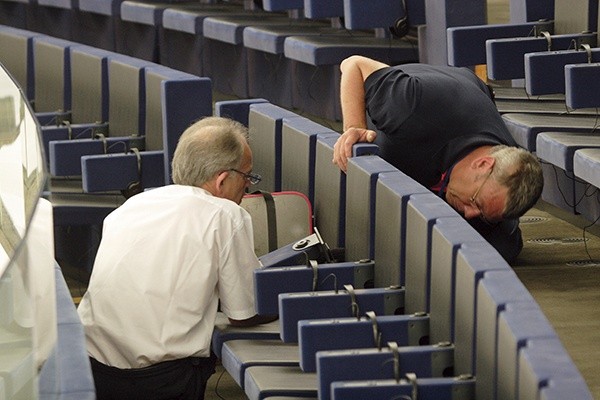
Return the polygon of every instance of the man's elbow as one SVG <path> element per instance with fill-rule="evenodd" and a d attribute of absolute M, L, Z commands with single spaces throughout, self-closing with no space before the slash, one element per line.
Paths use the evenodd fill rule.
<path fill-rule="evenodd" d="M 232 326 L 239 327 L 248 327 L 268 323 L 276 320 L 279 317 L 276 315 L 258 315 L 258 314 L 247 319 L 241 320 L 237 320 L 229 318 L 229 321 Z"/>

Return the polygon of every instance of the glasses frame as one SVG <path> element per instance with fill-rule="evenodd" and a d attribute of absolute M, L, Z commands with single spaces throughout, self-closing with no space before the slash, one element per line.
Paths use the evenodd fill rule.
<path fill-rule="evenodd" d="M 256 173 L 245 173 L 236 169 L 230 167 L 229 171 L 237 172 L 238 173 L 242 175 L 246 181 L 247 181 L 252 185 L 259 184 L 262 180 L 262 176 Z"/>
<path fill-rule="evenodd" d="M 479 213 L 479 217 L 482 221 L 488 225 L 493 226 L 497 225 L 497 222 L 493 222 L 486 218 L 480 206 L 476 201 L 476 199 L 481 190 L 485 184 L 489 179 L 493 172 L 493 165 L 488 174 L 472 196 L 469 199 L 469 200 L 473 206 L 474 206 L 478 209 Z"/>

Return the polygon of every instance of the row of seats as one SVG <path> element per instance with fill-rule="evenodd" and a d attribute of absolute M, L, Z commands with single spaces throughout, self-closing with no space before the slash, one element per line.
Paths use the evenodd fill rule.
<path fill-rule="evenodd" d="M 3 26 L 0 30 L 0 60 L 22 86 L 30 101 L 41 126 L 41 137 L 51 176 L 46 195 L 53 202 L 57 241 L 57 257 L 80 258 L 84 255 L 83 263 L 90 269 L 100 228 L 90 232 L 89 226 L 100 226 L 105 216 L 123 202 L 124 198 L 138 191 L 170 182 L 170 163 L 179 135 L 195 120 L 212 114 L 212 84 L 210 79 L 200 77 L 144 60 L 33 32 Z M 72 255 L 64 253 L 73 251 L 73 239 L 83 249 Z M 85 256 L 91 247 L 92 256 Z"/>
<path fill-rule="evenodd" d="M 255 272 L 256 294 L 259 314 L 279 313 L 279 321 L 256 330 L 236 330 L 222 322 L 216 326 L 212 347 L 226 369 L 250 399 L 303 397 L 326 399 L 389 398 L 418 390 L 420 399 L 456 398 L 458 392 L 464 399 L 527 398 L 560 398 L 568 391 L 570 398 L 591 398 L 589 391 L 543 313 L 507 263 L 446 203 L 377 156 L 375 146 L 359 146 L 344 175 L 330 161 L 338 133 L 268 102 L 246 100 L 216 103 L 216 113 L 230 117 L 241 116 L 249 125 L 255 171 L 280 170 L 264 182 L 263 190 L 303 190 L 314 204 L 315 223 L 325 242 L 345 247 L 345 259 L 334 263 L 321 262 L 298 266 L 297 250 L 287 247 L 261 257 L 264 268 Z M 337 279 L 334 288 L 325 278 L 333 273 Z M 319 251 L 302 258 L 319 258 Z M 561 371 L 552 377 L 549 371 Z"/>
<path fill-rule="evenodd" d="M 426 2 L 422 0 L 380 0 L 368 2 L 353 0 L 324 2 L 315 0 L 215 1 L 183 1 L 163 3 L 115 0 L 46 0 L 34 3 L 25 2 L 18 5 L 6 0 L 0 3 L 12 17 L 1 23 L 84 43 L 170 66 L 194 74 L 211 77 L 218 92 L 239 97 L 261 97 L 284 107 L 295 107 L 319 116 L 339 120 L 341 116 L 339 105 L 339 62 L 349 55 L 360 54 L 394 64 L 420 60 L 424 62 L 446 57 L 445 27 L 450 26 L 485 23 L 486 1 L 470 0 L 470 13 L 451 13 L 443 10 L 454 6 L 430 4 L 426 14 Z M 425 36 L 426 25 L 430 28 Z"/>

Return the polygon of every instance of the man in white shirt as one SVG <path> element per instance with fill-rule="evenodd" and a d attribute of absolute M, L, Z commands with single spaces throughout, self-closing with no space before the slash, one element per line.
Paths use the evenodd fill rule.
<path fill-rule="evenodd" d="M 260 180 L 260 176 L 252 173 L 252 154 L 247 141 L 247 129 L 242 125 L 226 118 L 208 117 L 193 124 L 181 135 L 172 163 L 174 184 L 150 190 L 133 196 L 105 219 L 101 243 L 95 261 L 89 285 L 78 309 L 84 328 L 95 381 L 98 399 L 203 399 L 207 380 L 214 371 L 215 357 L 211 356 L 210 343 L 218 306 L 234 325 L 253 325 L 273 319 L 257 316 L 254 308 L 253 272 L 260 264 L 254 252 L 252 225 L 249 214 L 239 205 L 247 188 Z"/>

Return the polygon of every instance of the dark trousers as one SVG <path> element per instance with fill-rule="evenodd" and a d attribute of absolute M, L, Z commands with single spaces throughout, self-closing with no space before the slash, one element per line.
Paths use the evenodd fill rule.
<path fill-rule="evenodd" d="M 96 392 L 97 400 L 203 400 L 207 381 L 215 371 L 216 356 L 212 355 L 208 358 L 191 357 L 183 359 L 164 362 L 147 367 L 135 369 L 121 369 L 105 365 L 90 357 Z"/>

